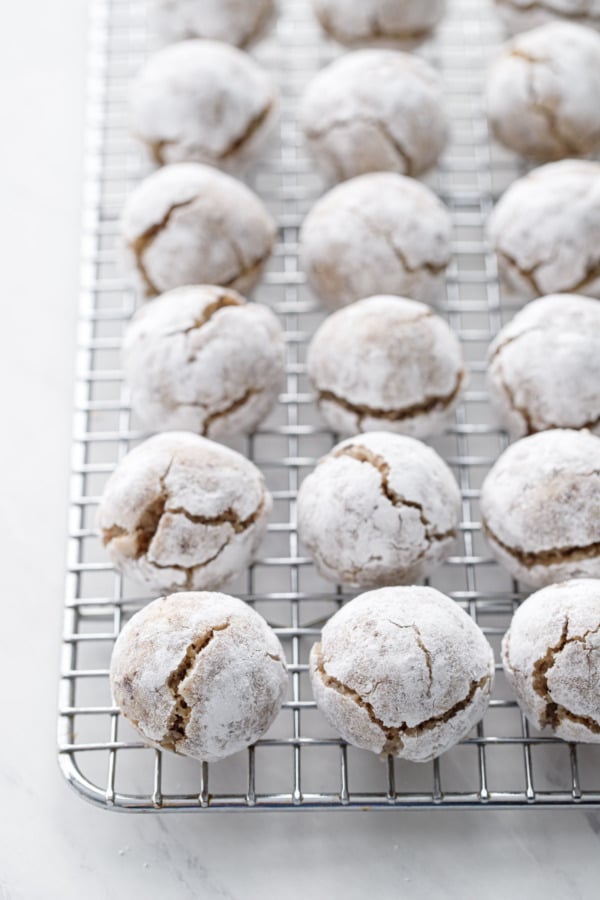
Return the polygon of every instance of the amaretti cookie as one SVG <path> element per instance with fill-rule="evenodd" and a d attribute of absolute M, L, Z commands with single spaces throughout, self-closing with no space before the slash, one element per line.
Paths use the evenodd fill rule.
<path fill-rule="evenodd" d="M 154 746 L 206 762 L 217 761 L 246 748 L 263 735 L 276 717 L 286 691 L 287 677 L 283 649 L 276 635 L 261 616 L 239 599 L 219 593 L 178 593 L 155 600 L 133 616 L 120 633 L 111 660 L 110 679 L 113 696 L 122 713 L 147 742 Z"/>
<path fill-rule="evenodd" d="M 552 428 L 587 429 L 596 432 L 600 431 L 600 305 L 597 300 L 574 295 L 560 294 L 538 299 L 527 304 L 497 336 L 491 345 L 488 354 L 487 384 L 491 400 L 505 426 L 515 438 Z"/>
<path fill-rule="evenodd" d="M 600 439 L 586 431 L 550 430 L 524 438 L 511 445 L 500 457 L 487 476 L 482 487 L 481 508 L 483 527 L 492 550 L 498 559 L 515 578 L 535 588 L 577 577 L 600 577 Z"/>
<path fill-rule="evenodd" d="M 600 581 L 582 579 L 549 586 L 533 594 L 517 609 L 502 645 L 504 672 L 523 712 L 537 729 L 549 728 L 558 736 L 568 741 L 600 742 Z"/>
<path fill-rule="evenodd" d="M 261 473 L 252 463 L 233 450 L 191 433 L 173 432 L 153 436 L 134 449 L 119 463 L 107 482 L 99 505 L 98 520 L 102 539 L 115 568 L 152 592 L 216 589 L 234 578 L 252 559 L 266 529 L 272 501 Z"/>
<path fill-rule="evenodd" d="M 421 437 L 437 433 L 443 429 L 458 401 L 467 373 L 459 341 L 448 325 L 425 304 L 395 296 L 376 296 L 359 301 L 329 316 L 315 333 L 308 350 L 307 361 L 308 374 L 315 390 L 320 410 L 333 431 L 352 434 L 358 431 L 386 430 Z"/>
<path fill-rule="evenodd" d="M 160 42 L 167 43 L 192 38 L 204 38 L 227 42 L 238 46 L 243 47 L 260 37 L 272 15 L 274 8 L 274 0 L 154 0 L 153 15 L 154 30 Z"/>
<path fill-rule="evenodd" d="M 431 587 L 388 587 L 363 594 L 347 604 L 328 621 L 323 630 L 321 641 L 313 646 L 310 658 L 310 677 L 317 705 L 331 725 L 351 744 L 384 756 L 389 754 L 419 762 L 429 761 L 454 746 L 483 718 L 493 686 L 494 666 L 493 651 L 479 627 L 455 602 Z"/>
<path fill-rule="evenodd" d="M 536 27 L 557 19 L 573 22 L 599 29 L 600 25 L 600 0 L 533 0 L 495 0 L 497 9 L 508 28 L 513 32 L 527 31 Z"/>
<path fill-rule="evenodd" d="M 552 293 L 581 293 L 600 298 L 600 163 L 581 160 L 565 160 L 538 168 L 514 182 L 499 201 L 490 218 L 489 235 L 497 255 L 500 273 L 509 287 L 520 296 L 529 299 Z"/>
<path fill-rule="evenodd" d="M 322 576 L 332 581 L 365 587 L 373 587 L 410 583 L 426 575 L 444 560 L 457 534 L 460 516 L 460 492 L 451 471 L 435 451 L 413 438 L 381 432 L 372 432 L 343 441 L 321 460 L 302 484 L 298 496 L 298 524 L 299 536 Z"/>
<path fill-rule="evenodd" d="M 301 230 L 302 262 L 309 284 L 326 307 L 335 309 L 376 294 L 394 294 L 424 301 L 430 300 L 439 293 L 450 257 L 451 220 L 447 209 L 428 188 L 413 179 L 393 173 L 372 173 L 352 179 L 334 187 L 317 202 L 307 216 Z"/>
<path fill-rule="evenodd" d="M 211 167 L 195 163 L 180 163 L 164 167 L 151 174 L 134 189 L 124 207 L 121 226 L 125 249 L 126 261 L 146 296 L 152 296 L 183 285 L 212 284 L 231 288 L 245 294 L 256 284 L 270 255 L 276 232 L 275 223 L 258 197 L 239 181 Z"/>
<path fill-rule="evenodd" d="M 377 44 L 411 47 L 426 39 L 443 16 L 445 9 L 445 0 L 363 0 L 359 3 L 348 0 L 312 0 L 314 11 L 322 27 L 332 38 L 346 45 Z"/>
<path fill-rule="evenodd" d="M 242 296 L 230 290 L 208 285 L 177 288 L 149 302 L 139 309 L 125 332 L 123 343 L 123 357 L 125 376 L 131 391 L 131 406 L 147 428 L 154 431 L 189 430 L 210 437 L 220 437 L 253 430 L 270 411 L 283 384 L 285 372 L 285 345 L 283 331 L 276 316 L 268 307 L 255 303 L 247 303 Z"/>
<path fill-rule="evenodd" d="M 203 40 L 189 40 L 165 47 L 151 56 L 132 84 L 130 103 L 132 131 L 147 147 L 154 161 L 159 165 L 189 161 L 209 164 L 228 171 L 234 171 L 257 155 L 276 117 L 277 92 L 269 76 L 245 53 L 225 43 Z"/>
<path fill-rule="evenodd" d="M 588 28 L 568 23 L 555 22 L 518 36 L 505 46 L 489 73 L 487 83 L 487 109 L 492 130 L 497 139 L 516 152 L 541 162 L 590 155 L 600 150 L 600 110 L 597 100 L 600 90 L 600 35 Z"/>
<path fill-rule="evenodd" d="M 319 72 L 308 85 L 301 102 L 300 118 L 310 150 L 328 176 L 338 181 L 373 171 L 392 171 L 408 175 L 417 175 L 434 165 L 444 148 L 448 137 L 448 124 L 444 110 L 441 83 L 435 70 L 419 58 L 392 50 L 365 49 L 346 54 Z"/>

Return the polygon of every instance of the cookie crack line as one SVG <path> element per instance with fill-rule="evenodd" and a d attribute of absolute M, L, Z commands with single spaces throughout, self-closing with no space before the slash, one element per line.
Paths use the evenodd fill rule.
<path fill-rule="evenodd" d="M 347 411 L 357 416 L 357 423 L 359 430 L 362 426 L 363 420 L 368 417 L 395 422 L 401 421 L 430 413 L 437 410 L 444 410 L 449 408 L 459 394 L 466 375 L 463 368 L 457 375 L 455 385 L 450 393 L 443 395 L 427 397 L 421 402 L 399 409 L 388 410 L 369 406 L 365 404 L 356 404 L 336 394 L 330 390 L 318 390 L 317 403 L 330 402 L 341 407 Z"/>
<path fill-rule="evenodd" d="M 388 244 L 393 254 L 400 263 L 405 273 L 410 275 L 419 273 L 424 270 L 435 276 L 442 274 L 448 266 L 449 258 L 442 263 L 436 263 L 428 261 L 422 261 L 419 265 L 413 266 L 409 263 L 404 252 L 395 244 L 390 234 L 371 220 L 369 216 L 365 215 L 363 210 L 353 206 L 352 209 L 353 214 L 359 219 L 371 230 L 373 234 L 378 235 Z"/>
<path fill-rule="evenodd" d="M 536 280 L 536 272 L 543 266 L 547 264 L 548 260 L 543 260 L 536 264 L 528 270 L 520 267 L 516 259 L 507 251 L 496 246 L 495 251 L 499 259 L 503 260 L 507 268 L 514 270 L 527 282 L 535 297 L 540 297 L 544 295 L 544 290 L 541 289 Z M 600 260 L 590 260 L 586 269 L 584 276 L 576 284 L 559 287 L 560 292 L 565 293 L 578 293 L 590 284 L 600 278 Z"/>
<path fill-rule="evenodd" d="M 248 388 L 242 395 L 234 400 L 225 408 L 211 413 L 205 418 L 202 429 L 203 436 L 207 436 L 213 423 L 218 420 L 227 417 L 243 407 L 252 397 L 261 393 L 261 390 L 257 388 Z"/>
<path fill-rule="evenodd" d="M 547 62 L 541 58 L 537 59 L 518 52 L 513 51 L 512 55 L 528 60 L 530 64 L 527 68 L 527 89 L 532 109 L 544 118 L 549 133 L 555 139 L 559 146 L 561 156 L 580 155 L 581 151 L 560 129 L 560 122 L 555 110 L 543 101 L 536 89 L 535 82 L 535 65 Z"/>
<path fill-rule="evenodd" d="M 393 506 L 415 508 L 419 513 L 419 517 L 425 531 L 425 535 L 429 542 L 446 540 L 455 537 L 455 530 L 451 529 L 443 533 L 432 532 L 433 523 L 426 517 L 422 503 L 408 499 L 396 493 L 389 484 L 390 467 L 384 458 L 363 446 L 352 444 L 342 448 L 333 454 L 333 458 L 350 457 L 361 463 L 371 464 L 381 475 L 381 489 L 383 494 Z"/>
<path fill-rule="evenodd" d="M 575 21 L 581 21 L 600 22 L 600 17 L 596 16 L 589 10 L 580 12 L 575 11 L 561 10 L 560 15 L 561 18 Z M 548 6 L 535 0 L 527 5 L 519 5 L 519 12 L 528 12 L 538 10 L 544 12 L 548 12 Z M 501 5 L 515 6 L 510 0 L 496 0 Z"/>
<path fill-rule="evenodd" d="M 568 638 L 569 620 L 566 615 L 560 637 L 557 643 L 548 649 L 544 655 L 534 662 L 532 674 L 532 688 L 544 701 L 546 705 L 540 720 L 542 727 L 549 726 L 555 730 L 564 719 L 583 726 L 595 734 L 600 734 L 600 723 L 592 717 L 574 713 L 566 707 L 554 701 L 548 683 L 548 674 L 555 664 L 558 656 L 570 643 L 579 642 L 585 644 L 588 636 L 600 632 L 600 625 L 595 628 L 589 629 L 582 635 L 575 635 Z"/>
<path fill-rule="evenodd" d="M 432 664 L 432 660 L 430 652 L 423 642 L 420 630 L 414 623 L 407 625 L 402 625 L 392 620 L 388 620 L 391 624 L 400 629 L 412 629 L 414 633 L 417 645 L 421 650 L 425 657 L 429 680 L 428 695 L 432 694 L 431 693 L 433 677 Z"/>
<path fill-rule="evenodd" d="M 538 551 L 527 551 L 518 547 L 512 547 L 501 540 L 490 528 L 487 522 L 482 517 L 482 527 L 488 539 L 510 555 L 526 568 L 532 568 L 538 565 L 550 566 L 563 563 L 574 562 L 587 559 L 593 559 L 600 555 L 600 541 L 593 542 L 587 545 L 561 547 Z"/>
<path fill-rule="evenodd" d="M 230 294 L 223 293 L 214 301 L 206 306 L 200 316 L 189 326 L 185 328 L 167 332 L 165 336 L 169 337 L 181 334 L 186 335 L 203 327 L 216 313 L 225 308 L 230 307 L 238 307 L 246 305 L 243 302 Z"/>
<path fill-rule="evenodd" d="M 371 16 L 367 26 L 370 31 L 357 35 L 345 34 L 345 40 L 350 44 L 358 44 L 362 42 L 367 41 L 371 38 L 385 38 L 402 42 L 419 41 L 423 39 L 431 33 L 431 28 L 416 29 L 411 31 L 400 32 L 386 31 L 383 30 L 376 14 Z M 316 10 L 317 17 L 324 31 L 335 40 L 339 39 L 339 33 L 334 26 L 330 17 L 324 9 L 320 8 Z"/>
<path fill-rule="evenodd" d="M 488 685 L 492 677 L 489 673 L 478 680 L 471 681 L 468 692 L 465 696 L 443 713 L 428 718 L 410 727 L 405 721 L 398 726 L 390 726 L 377 716 L 371 703 L 366 700 L 355 690 L 334 677 L 327 673 L 320 644 L 316 647 L 316 670 L 325 686 L 350 699 L 366 712 L 370 720 L 382 733 L 385 739 L 380 755 L 384 757 L 388 755 L 397 755 L 404 746 L 405 738 L 417 737 L 434 728 L 449 721 L 469 706 L 478 690 L 482 690 Z"/>
<path fill-rule="evenodd" d="M 181 692 L 181 686 L 186 679 L 197 662 L 199 656 L 215 638 L 216 633 L 226 630 L 229 626 L 231 621 L 227 620 L 222 624 L 213 626 L 209 631 L 189 644 L 180 663 L 169 675 L 167 681 L 167 686 L 174 700 L 174 706 L 167 723 L 165 735 L 158 743 L 164 748 L 176 752 L 180 744 L 187 736 L 187 728 L 191 715 L 192 710 Z"/>
<path fill-rule="evenodd" d="M 320 129 L 311 129 L 307 130 L 307 135 L 309 139 L 319 141 L 330 134 L 333 130 L 345 129 L 350 127 L 357 123 L 370 125 L 377 130 L 384 139 L 388 142 L 399 159 L 403 163 L 406 176 L 411 176 L 413 173 L 414 164 L 412 159 L 398 139 L 394 137 L 389 128 L 385 123 L 368 116 L 361 115 L 355 117 L 350 120 L 336 120 L 330 123 L 327 127 Z"/>
<path fill-rule="evenodd" d="M 195 196 L 190 199 L 179 203 L 172 204 L 159 222 L 155 223 L 143 232 L 132 241 L 128 243 L 134 254 L 138 268 L 146 289 L 147 296 L 159 294 L 160 290 L 152 281 L 149 275 L 144 262 L 144 256 L 157 237 L 167 226 L 173 214 L 178 210 L 191 205 L 197 199 Z"/>

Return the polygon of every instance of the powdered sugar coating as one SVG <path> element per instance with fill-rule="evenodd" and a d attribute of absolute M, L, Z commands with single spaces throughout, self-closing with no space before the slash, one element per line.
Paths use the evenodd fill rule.
<path fill-rule="evenodd" d="M 153 11 L 156 33 L 161 41 L 167 43 L 190 38 L 204 38 L 227 42 L 242 47 L 250 43 L 261 35 L 274 10 L 274 0 L 154 0 L 154 7 Z"/>
<path fill-rule="evenodd" d="M 214 438 L 253 430 L 271 410 L 284 380 L 285 366 L 285 345 L 283 331 L 275 314 L 266 306 L 247 302 L 237 293 L 213 286 L 202 285 L 174 289 L 140 308 L 127 328 L 123 343 L 124 370 L 131 392 L 132 407 L 147 428 L 155 431 L 188 430 Z"/>
<path fill-rule="evenodd" d="M 308 350 L 307 368 L 322 414 L 334 431 L 348 434 L 379 429 L 421 437 L 437 433 L 443 429 L 458 400 L 467 375 L 459 341 L 448 325 L 425 304 L 395 296 L 375 296 L 357 302 L 330 315 L 315 333 Z"/>
<path fill-rule="evenodd" d="M 588 429 L 596 433 L 600 432 L 600 304 L 595 300 L 575 295 L 561 294 L 538 299 L 526 305 L 492 342 L 488 354 L 487 384 L 491 399 L 503 423 L 515 438 L 551 428 Z"/>
<path fill-rule="evenodd" d="M 421 59 L 407 54 L 389 50 L 365 49 L 346 54 L 319 72 L 309 84 L 301 100 L 300 119 L 310 150 L 329 177 L 337 181 L 374 171 L 392 171 L 408 175 L 417 175 L 434 165 L 447 143 L 448 125 L 444 111 L 441 82 L 435 70 Z"/>
<path fill-rule="evenodd" d="M 351 0 L 312 0 L 314 11 L 322 27 L 329 35 L 343 44 L 358 45 L 365 43 L 400 46 L 410 48 L 424 40 L 443 16 L 445 9 L 445 0 L 361 0 L 360 4 Z"/>
<path fill-rule="evenodd" d="M 227 44 L 205 40 L 187 40 L 164 48 L 151 56 L 131 85 L 131 108 L 132 132 L 146 144 L 155 162 L 159 165 L 191 161 L 216 166 L 227 171 L 235 171 L 256 156 L 276 118 L 277 92 L 269 76 L 245 53 Z"/>
<path fill-rule="evenodd" d="M 168 432 L 150 438 L 129 453 L 118 465 L 106 483 L 98 513 L 98 521 L 110 558 L 118 570 L 153 592 L 219 588 L 235 577 L 252 559 L 266 529 L 272 502 L 261 472 L 238 452 L 188 432 Z"/>
<path fill-rule="evenodd" d="M 240 600 L 220 593 L 179 593 L 155 600 L 133 616 L 120 633 L 112 655 L 110 677 L 113 696 L 122 713 L 150 744 L 207 762 L 224 758 L 245 748 L 261 737 L 275 719 L 286 692 L 287 676 L 283 650 L 277 637 L 261 616 Z"/>
<path fill-rule="evenodd" d="M 552 293 L 580 293 L 600 298 L 600 163 L 580 160 L 564 160 L 541 167 L 514 182 L 496 205 L 489 222 L 489 235 L 498 257 L 500 273 L 510 288 L 523 297 L 530 299 Z"/>
<path fill-rule="evenodd" d="M 318 463 L 315 469 L 302 483 L 298 497 L 298 527 L 301 540 L 324 577 L 332 581 L 367 587 L 410 583 L 427 574 L 443 561 L 456 535 L 460 513 L 460 492 L 452 474 L 444 462 L 432 449 L 412 438 L 383 432 L 372 432 L 343 441 Z"/>
<path fill-rule="evenodd" d="M 537 587 L 578 577 L 600 577 L 600 439 L 586 431 L 551 430 L 524 438 L 510 446 L 500 457 L 487 476 L 482 487 L 481 510 L 487 538 L 494 553 L 513 576 L 525 583 Z"/>
<path fill-rule="evenodd" d="M 363 594 L 347 604 L 326 623 L 321 641 L 312 648 L 310 662 L 312 688 L 318 706 L 332 726 L 351 744 L 384 756 L 388 753 L 418 762 L 426 762 L 438 756 L 464 738 L 485 713 L 493 685 L 494 662 L 492 649 L 476 623 L 452 600 L 432 588 L 411 586 L 386 588 Z"/>
<path fill-rule="evenodd" d="M 259 279 L 264 265 L 270 255 L 276 232 L 275 223 L 258 197 L 239 181 L 211 167 L 195 163 L 180 163 L 163 167 L 146 178 L 133 190 L 124 206 L 121 225 L 126 254 L 126 261 L 146 296 L 152 296 L 183 285 L 212 284 L 229 287 L 245 295 Z"/>
<path fill-rule="evenodd" d="M 315 204 L 304 221 L 301 231 L 302 263 L 310 285 L 326 307 L 336 309 L 363 298 L 378 294 L 395 294 L 425 301 L 432 298 L 439 291 L 450 256 L 451 221 L 447 209 L 429 189 L 413 179 L 393 173 L 372 173 L 352 179 L 334 187 Z"/>
<path fill-rule="evenodd" d="M 487 83 L 487 103 L 489 120 L 495 135 L 501 142 L 518 153 L 540 161 L 548 161 L 593 154 L 600 148 L 600 111 L 596 99 L 600 93 L 600 36 L 587 27 L 562 22 L 554 22 L 518 36 L 505 46 L 489 73 Z"/>
<path fill-rule="evenodd" d="M 600 29 L 600 0 L 532 0 L 495 0 L 498 11 L 510 31 L 515 32 L 527 31 L 557 19 L 565 20 Z"/>
<path fill-rule="evenodd" d="M 558 736 L 569 741 L 600 742 L 600 580 L 573 580 L 547 587 L 531 595 L 516 611 L 502 645 L 504 672 L 522 710 L 537 729 L 549 728 Z"/>

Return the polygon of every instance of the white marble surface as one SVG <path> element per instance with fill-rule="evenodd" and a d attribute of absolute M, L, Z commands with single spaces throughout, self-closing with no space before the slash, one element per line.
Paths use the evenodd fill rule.
<path fill-rule="evenodd" d="M 364 898 L 368 893 L 378 897 L 471 898 L 597 898 L 600 872 L 600 814 L 581 811 L 306 815 L 117 816 L 87 806 L 63 785 L 55 760 L 55 707 L 61 610 L 77 268 L 85 10 L 82 0 L 23 0 L 0 3 L 0 104 L 2 127 L 0 146 L 0 252 L 2 283 L 0 302 L 0 382 L 2 414 L 0 532 L 3 572 L 0 652 L 2 731 L 0 754 L 0 900 L 155 897 L 254 898 L 266 896 Z"/>

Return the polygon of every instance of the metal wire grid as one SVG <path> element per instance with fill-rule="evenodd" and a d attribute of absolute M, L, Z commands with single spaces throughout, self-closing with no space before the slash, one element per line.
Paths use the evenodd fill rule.
<path fill-rule="evenodd" d="M 275 33 L 254 51 L 261 62 L 273 71 L 283 93 L 280 134 L 250 182 L 275 213 L 281 228 L 272 263 L 255 298 L 272 306 L 283 319 L 288 349 L 286 390 L 265 426 L 236 446 L 261 466 L 274 497 L 274 513 L 260 558 L 230 590 L 254 605 L 274 627 L 285 647 L 290 676 L 289 697 L 271 731 L 248 752 L 209 766 L 147 748 L 111 703 L 107 670 L 113 643 L 126 620 L 148 600 L 108 565 L 95 528 L 95 509 L 106 477 L 120 458 L 145 436 L 132 417 L 118 364 L 121 333 L 136 304 L 121 276 L 118 255 L 118 217 L 125 196 L 144 172 L 144 163 L 127 135 L 127 84 L 148 51 L 144 0 L 92 0 L 82 273 L 64 635 L 59 708 L 59 761 L 66 779 L 82 796 L 104 807 L 133 811 L 466 807 L 544 805 L 592 806 L 600 803 L 600 749 L 573 745 L 533 732 L 512 700 L 499 665 L 491 708 L 472 735 L 433 764 L 421 765 L 390 759 L 386 763 L 346 745 L 328 727 L 313 703 L 307 676 L 308 653 L 324 622 L 349 595 L 322 582 L 297 541 L 295 498 L 302 477 L 337 439 L 321 423 L 312 403 L 304 366 L 306 344 L 322 316 L 306 289 L 297 256 L 299 223 L 323 188 L 306 155 L 294 116 L 297 96 L 313 72 L 338 52 L 322 38 L 305 0 L 283 0 Z M 515 309 L 500 295 L 494 258 L 485 247 L 484 225 L 495 198 L 518 173 L 514 159 L 490 145 L 481 103 L 482 74 L 502 35 L 490 9 L 480 0 L 455 0 L 436 40 L 423 53 L 443 72 L 453 129 L 453 144 L 430 182 L 450 208 L 454 221 L 454 256 L 441 309 L 459 335 L 471 369 L 471 381 L 452 428 L 433 444 L 454 470 L 462 491 L 461 537 L 457 552 L 428 582 L 449 594 L 479 622 L 498 655 L 500 640 L 523 593 L 493 561 L 480 531 L 478 501 L 481 480 L 507 441 L 490 416 L 483 381 L 485 351 L 491 337 Z"/>

